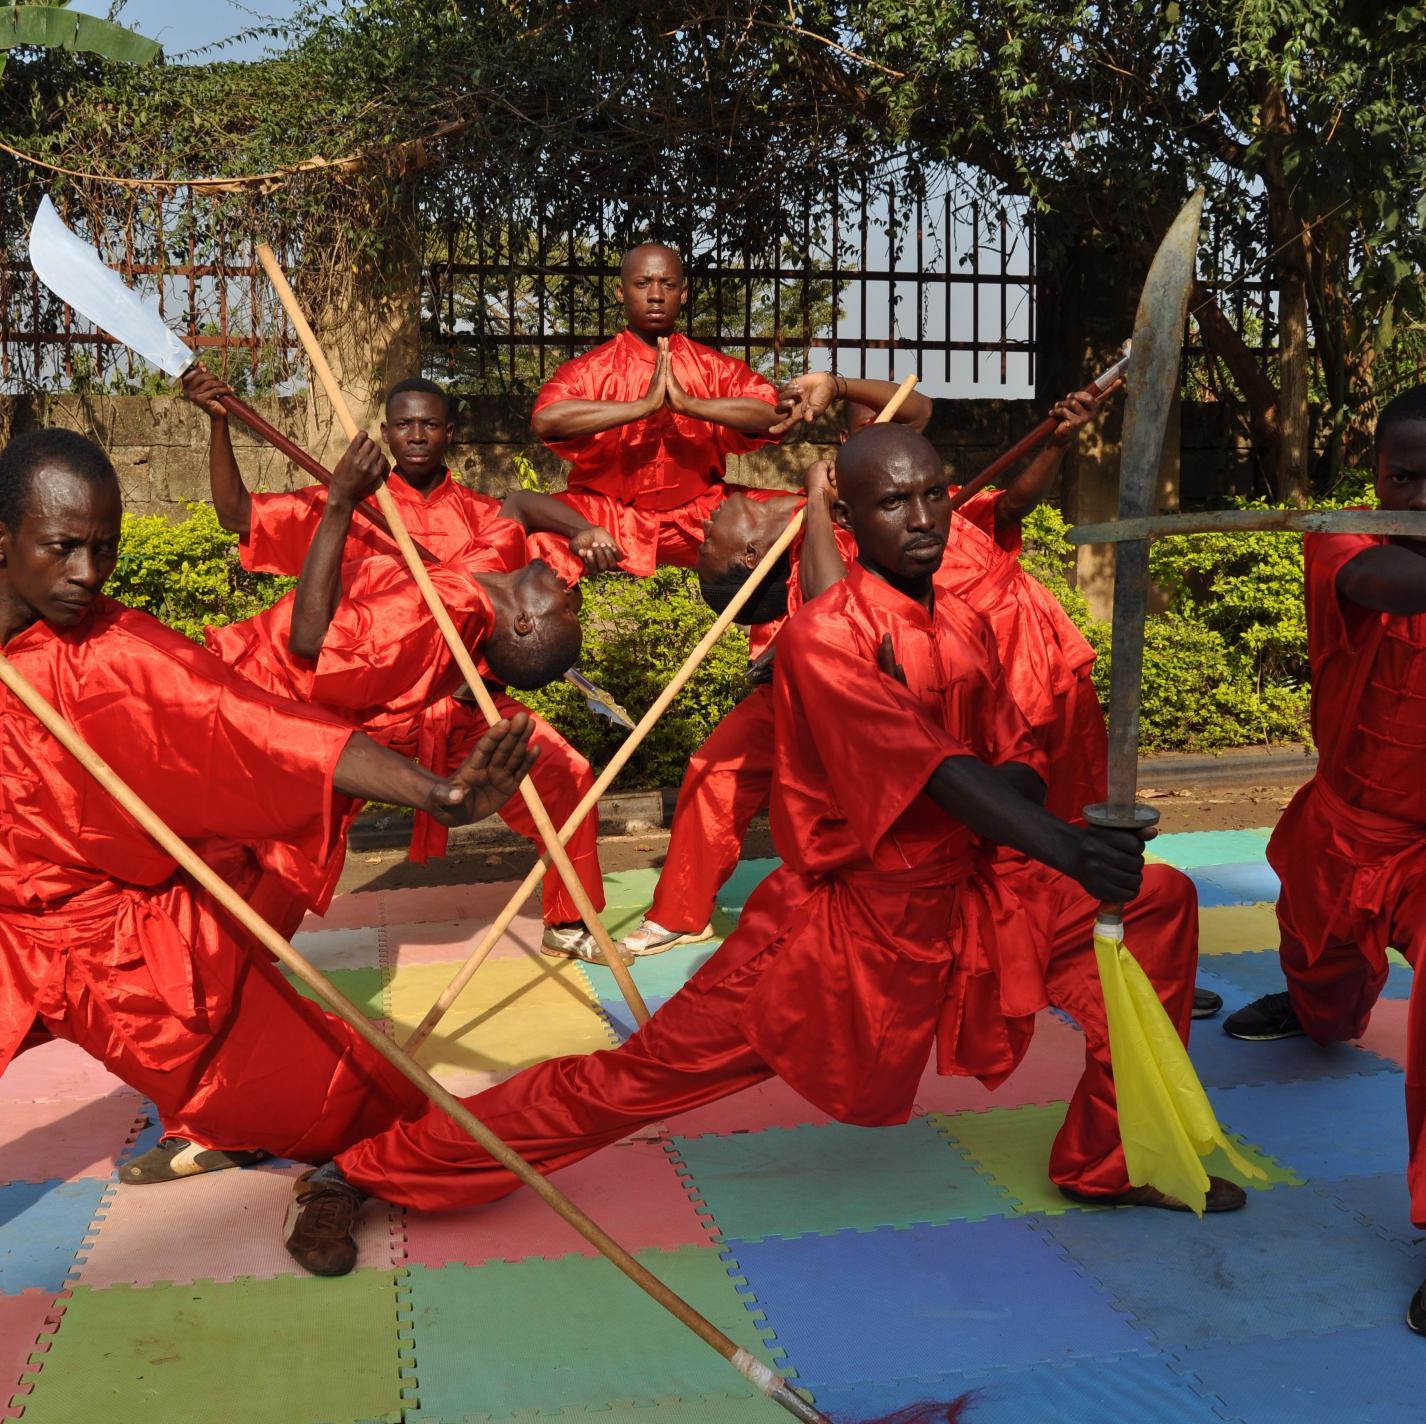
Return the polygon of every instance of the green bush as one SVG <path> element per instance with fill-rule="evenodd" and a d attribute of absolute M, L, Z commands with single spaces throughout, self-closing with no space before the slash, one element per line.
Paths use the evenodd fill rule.
<path fill-rule="evenodd" d="M 193 640 L 201 642 L 203 626 L 228 624 L 249 617 L 274 603 L 296 580 L 249 573 L 239 563 L 237 537 L 221 528 L 211 504 L 191 504 L 189 517 L 177 525 L 161 515 L 124 515 L 118 565 L 105 591 L 117 600 L 150 613 Z"/>

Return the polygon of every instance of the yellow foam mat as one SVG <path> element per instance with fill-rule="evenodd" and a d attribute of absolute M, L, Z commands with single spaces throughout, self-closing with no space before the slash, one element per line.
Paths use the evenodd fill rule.
<path fill-rule="evenodd" d="M 455 1074 L 502 1073 L 556 1056 L 613 1047 L 616 1043 L 576 962 L 529 955 L 484 963 L 417 1056 L 420 1062 L 438 1078 Z M 457 964 L 437 963 L 397 967 L 386 994 L 398 1041 L 402 1041 L 423 1017 L 453 976 Z"/>
<path fill-rule="evenodd" d="M 1274 905 L 1266 903 L 1199 908 L 1200 936 L 1200 954 L 1207 955 L 1276 948 L 1279 942 L 1278 926 Z"/>

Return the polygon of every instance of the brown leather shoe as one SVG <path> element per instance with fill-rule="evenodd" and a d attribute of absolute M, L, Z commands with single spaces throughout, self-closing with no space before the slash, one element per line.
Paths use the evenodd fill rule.
<path fill-rule="evenodd" d="M 1151 1186 L 1134 1187 L 1122 1193 L 1109 1195 L 1085 1193 L 1061 1185 L 1058 1190 L 1068 1199 L 1082 1204 L 1098 1206 L 1143 1206 L 1188 1213 L 1191 1209 L 1186 1203 Z M 1205 1202 L 1205 1213 L 1218 1213 L 1237 1210 L 1245 1206 L 1247 1198 L 1246 1190 L 1236 1183 L 1226 1179 L 1210 1176 Z"/>
<path fill-rule="evenodd" d="M 356 1189 L 342 1183 L 311 1180 L 313 1174 L 309 1172 L 298 1179 L 284 1225 L 284 1242 L 289 1253 L 306 1271 L 323 1276 L 339 1276 L 352 1272 L 357 1260 L 357 1248 L 351 1230 L 364 1198 Z"/>

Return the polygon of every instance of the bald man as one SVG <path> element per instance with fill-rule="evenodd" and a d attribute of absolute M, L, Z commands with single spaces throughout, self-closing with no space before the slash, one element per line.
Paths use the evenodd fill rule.
<path fill-rule="evenodd" d="M 933 1049 L 940 1071 L 998 1084 L 1016 1067 L 1046 994 L 1028 971 L 1040 970 L 1010 894 L 984 866 L 983 844 L 1011 846 L 1094 901 L 1133 902 L 1144 875 L 1138 836 L 1068 823 L 1043 809 L 1044 784 L 1030 731 L 1004 684 L 990 628 L 962 599 L 934 585 L 951 530 L 945 478 L 935 449 L 913 431 L 882 425 L 849 441 L 838 461 L 835 519 L 854 536 L 858 554 L 846 577 L 798 611 L 780 636 L 774 712 L 773 836 L 784 862 L 749 899 L 737 930 L 644 1027 L 619 1049 L 548 1060 L 467 1101 L 472 1113 L 543 1172 L 560 1169 L 644 1126 L 777 1076 L 830 1118 L 862 1126 L 906 1122 Z M 309 1271 L 341 1275 L 357 1264 L 352 1225 L 365 1195 L 426 1210 L 490 1202 L 514 1190 L 518 1181 L 435 1108 L 351 1147 L 298 1184 L 284 1232 L 288 1252 Z M 1127 1181 L 1111 1078 L 1078 1095 L 1069 1115 L 1095 1136 L 1098 1172 L 1070 1188 L 1077 1199 L 1187 1211 L 1183 1202 Z M 1212 1178 L 1210 1211 L 1243 1205 L 1237 1185 Z"/>
<path fill-rule="evenodd" d="M 666 563 L 690 568 L 696 559 L 704 522 L 724 499 L 727 457 L 755 449 L 791 425 L 797 413 L 791 404 L 780 405 L 774 386 L 744 363 L 699 344 L 675 330 L 688 290 L 680 256 L 667 246 L 651 243 L 633 248 L 624 256 L 616 296 L 623 305 L 628 327 L 615 338 L 562 365 L 540 391 L 532 417 L 532 431 L 556 453 L 571 463 L 566 491 L 553 497 L 571 511 L 570 528 L 532 539 L 533 550 L 570 581 L 581 576 L 586 565 L 569 551 L 568 538 L 591 523 L 609 532 L 622 555 L 619 568 L 645 578 Z"/>

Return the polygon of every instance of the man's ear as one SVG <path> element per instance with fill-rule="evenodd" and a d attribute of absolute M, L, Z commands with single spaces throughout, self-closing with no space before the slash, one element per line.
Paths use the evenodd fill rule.
<path fill-rule="evenodd" d="M 527 636 L 533 632 L 535 627 L 535 619 L 527 612 L 522 611 L 516 614 L 511 624 L 511 629 L 516 636 Z"/>
<path fill-rule="evenodd" d="M 850 531 L 852 528 L 849 509 L 846 502 L 839 498 L 832 501 L 830 508 L 834 522 L 840 527 Z"/>
<path fill-rule="evenodd" d="M 615 295 L 616 302 L 622 305 L 624 301 L 624 292 L 622 280 L 616 282 Z"/>
<path fill-rule="evenodd" d="M 761 552 L 755 544 L 749 540 L 739 560 L 750 570 L 756 568 L 761 558 Z"/>

